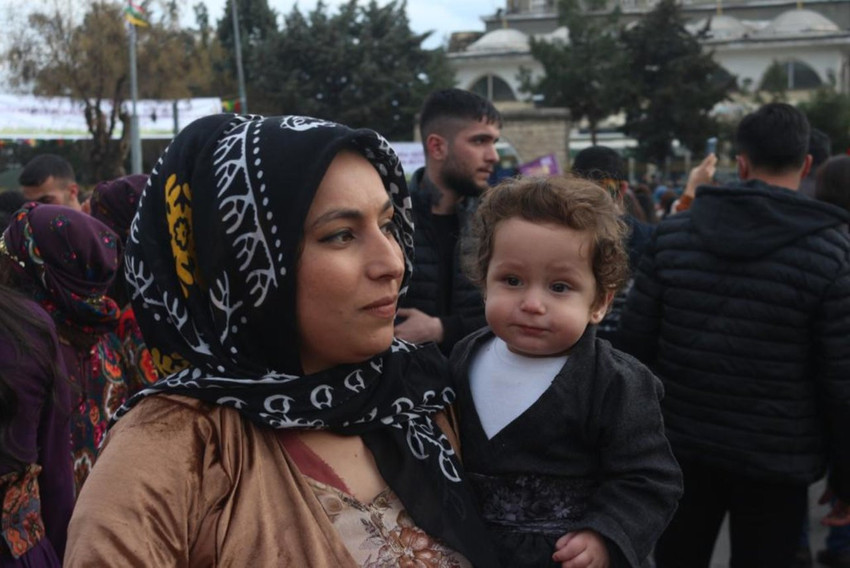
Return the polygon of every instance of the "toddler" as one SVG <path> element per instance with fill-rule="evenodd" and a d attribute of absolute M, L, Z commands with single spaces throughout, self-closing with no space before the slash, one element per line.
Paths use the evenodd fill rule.
<path fill-rule="evenodd" d="M 472 221 L 470 238 L 465 242 L 466 272 L 484 293 L 488 326 L 468 336 L 454 348 L 451 360 L 458 393 L 458 405 L 464 464 L 504 567 L 561 566 L 572 568 L 643 567 L 655 542 L 671 518 L 682 490 L 681 474 L 665 436 L 659 402 L 662 392 L 660 381 L 638 361 L 595 336 L 595 329 L 627 274 L 627 258 L 623 244 L 625 228 L 608 193 L 594 184 L 574 177 L 509 179 L 486 193 Z"/>

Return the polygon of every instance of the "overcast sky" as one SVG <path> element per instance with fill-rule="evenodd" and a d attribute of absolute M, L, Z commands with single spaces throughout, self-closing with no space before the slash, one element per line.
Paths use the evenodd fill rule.
<path fill-rule="evenodd" d="M 499 7 L 504 7 L 507 0 L 407 0 L 407 12 L 412 30 L 417 33 L 434 30 L 434 33 L 424 45 L 429 48 L 443 45 L 453 31 L 483 31 L 485 27 L 480 17 L 494 14 Z M 317 4 L 316 0 L 268 0 L 269 6 L 281 15 L 289 13 L 296 2 L 301 13 L 307 13 L 314 9 Z M 209 10 L 211 19 L 214 23 L 222 17 L 225 6 L 225 0 L 204 0 Z M 346 0 L 325 0 L 325 4 L 331 12 L 336 12 L 337 6 L 344 4 Z M 387 0 L 377 0 L 380 5 L 387 4 Z M 369 0 L 362 0 L 364 4 Z"/>
<path fill-rule="evenodd" d="M 497 9 L 506 7 L 507 0 L 407 0 L 407 13 L 413 31 L 419 33 L 433 30 L 434 32 L 424 45 L 429 48 L 437 47 L 446 43 L 451 33 L 457 31 L 484 31 L 484 25 L 480 17 L 493 15 Z M 86 3 L 75 0 L 0 0 L 0 25 L 8 26 L 30 9 L 57 9 L 64 10 L 78 8 Z M 297 3 L 301 12 L 306 14 L 315 8 L 318 0 L 268 0 L 269 6 L 281 16 L 290 12 Z M 207 5 L 211 19 L 214 24 L 221 18 L 225 9 L 226 0 L 201 0 Z M 194 13 L 191 7 L 198 0 L 187 0 L 180 5 L 184 25 L 195 26 Z M 336 12 L 338 7 L 348 0 L 324 0 L 328 11 Z M 390 0 L 378 0 L 379 5 L 385 5 Z M 369 0 L 360 0 L 363 5 Z"/>

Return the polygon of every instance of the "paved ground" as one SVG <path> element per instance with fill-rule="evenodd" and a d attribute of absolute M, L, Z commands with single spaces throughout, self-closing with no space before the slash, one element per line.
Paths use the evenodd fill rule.
<path fill-rule="evenodd" d="M 824 543 L 827 532 L 827 528 L 820 524 L 820 519 L 825 515 L 828 510 L 827 506 L 817 505 L 817 501 L 824 489 L 824 482 L 822 481 L 810 487 L 809 494 L 811 527 L 810 532 L 810 544 L 813 554 L 824 548 Z M 728 568 L 729 552 L 729 544 L 726 522 L 723 527 L 712 557 L 711 568 Z M 816 563 L 816 567 L 822 566 Z"/>

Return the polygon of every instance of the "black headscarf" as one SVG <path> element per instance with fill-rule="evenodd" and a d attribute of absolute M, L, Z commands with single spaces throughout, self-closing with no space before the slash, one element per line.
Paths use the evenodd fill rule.
<path fill-rule="evenodd" d="M 345 435 L 360 435 L 375 457 L 380 472 L 419 526 L 480 566 L 497 565 L 460 473 L 461 467 L 447 439 L 430 417 L 454 400 L 444 360 L 434 346 L 419 349 L 395 338 L 389 350 L 359 364 L 343 365 L 305 377 L 301 370 L 295 312 L 295 272 L 305 219 L 320 182 L 334 157 L 345 148 L 363 155 L 378 171 L 395 210 L 394 224 L 407 264 L 401 290 L 405 290 L 412 263 L 413 230 L 410 199 L 398 158 L 385 139 L 372 130 L 356 130 L 314 118 L 217 115 L 198 120 L 182 130 L 162 156 L 142 197 L 131 231 L 126 256 L 126 273 L 138 322 L 164 378 L 129 401 L 115 416 L 119 417 L 141 398 L 158 393 L 180 394 L 235 408 L 254 423 L 273 428 L 326 428 Z"/>

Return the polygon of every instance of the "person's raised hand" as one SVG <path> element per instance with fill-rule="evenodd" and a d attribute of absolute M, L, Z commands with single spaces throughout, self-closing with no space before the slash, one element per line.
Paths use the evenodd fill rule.
<path fill-rule="evenodd" d="M 443 337 L 443 328 L 442 323 L 439 318 L 430 316 L 418 309 L 414 308 L 402 308 L 398 310 L 397 316 L 405 320 L 395 326 L 395 335 L 399 338 L 414 343 L 422 343 L 431 341 L 436 342 L 442 341 Z"/>
<path fill-rule="evenodd" d="M 695 197 L 696 188 L 701 185 L 705 185 L 713 183 L 713 179 L 716 172 L 717 157 L 714 153 L 710 153 L 698 165 L 691 169 L 683 194 Z"/>
<path fill-rule="evenodd" d="M 590 529 L 565 534 L 555 543 L 556 550 L 552 557 L 553 561 L 560 562 L 562 568 L 608 568 L 610 563 L 608 552 L 603 537 Z"/>

